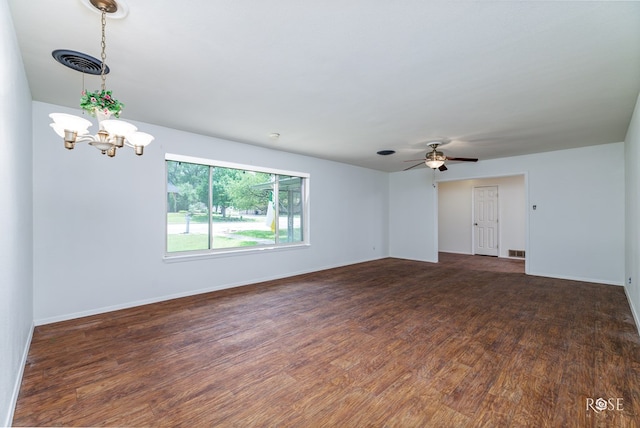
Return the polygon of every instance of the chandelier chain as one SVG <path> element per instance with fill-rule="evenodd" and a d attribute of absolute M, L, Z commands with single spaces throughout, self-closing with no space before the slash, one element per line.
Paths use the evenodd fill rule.
<path fill-rule="evenodd" d="M 102 91 L 106 91 L 106 78 L 105 74 L 106 62 L 106 38 L 105 34 L 106 20 L 106 10 L 104 7 L 100 9 L 102 10 L 101 27 L 102 32 L 101 41 L 101 71 Z"/>

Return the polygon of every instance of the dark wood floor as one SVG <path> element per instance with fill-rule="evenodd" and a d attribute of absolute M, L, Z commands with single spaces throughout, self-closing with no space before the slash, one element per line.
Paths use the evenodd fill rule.
<path fill-rule="evenodd" d="M 450 253 L 440 252 L 438 259 L 438 266 L 454 269 L 495 272 L 518 273 L 525 273 L 525 263 L 524 259 L 515 259 L 501 258 L 489 256 L 473 256 Z"/>
<path fill-rule="evenodd" d="M 16 426 L 204 426 L 477 427 L 634 427 L 640 418 L 640 340 L 622 287 L 558 280 L 479 269 L 465 269 L 464 256 L 444 255 L 440 264 L 387 259 L 39 327 L 34 334 L 14 419 Z M 598 398 L 613 399 L 619 409 L 598 410 Z M 501 262 L 497 259 L 468 258 L 466 265 Z"/>

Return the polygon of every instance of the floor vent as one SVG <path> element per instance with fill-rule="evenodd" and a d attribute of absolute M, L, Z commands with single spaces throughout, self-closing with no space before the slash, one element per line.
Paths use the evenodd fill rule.
<path fill-rule="evenodd" d="M 525 258 L 525 251 L 523 250 L 509 250 L 509 257 L 524 258 Z"/>

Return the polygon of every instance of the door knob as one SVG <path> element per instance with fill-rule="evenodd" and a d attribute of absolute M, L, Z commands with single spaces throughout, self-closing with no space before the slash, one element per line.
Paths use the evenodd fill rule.
<path fill-rule="evenodd" d="M 474 223 L 474 226 L 478 226 L 478 223 Z"/>

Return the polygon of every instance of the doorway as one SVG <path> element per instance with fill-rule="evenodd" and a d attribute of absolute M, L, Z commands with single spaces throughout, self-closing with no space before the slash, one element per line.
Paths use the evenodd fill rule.
<path fill-rule="evenodd" d="M 527 200 L 524 174 L 491 178 L 438 181 L 437 202 L 437 218 L 438 252 L 468 255 L 481 254 L 473 248 L 477 240 L 475 236 L 475 227 L 474 188 L 495 186 L 498 190 L 498 202 L 496 206 L 499 232 L 495 239 L 498 258 L 509 258 L 521 260 L 526 257 L 510 256 L 510 250 L 515 251 L 525 256 L 527 228 Z"/>

